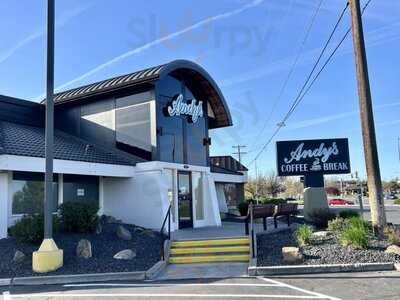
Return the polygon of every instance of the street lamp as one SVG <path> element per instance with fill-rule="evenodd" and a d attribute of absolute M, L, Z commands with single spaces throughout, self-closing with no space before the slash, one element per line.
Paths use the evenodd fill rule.
<path fill-rule="evenodd" d="M 53 101 L 54 95 L 54 46 L 55 0 L 47 0 L 47 54 L 46 103 L 45 141 L 45 188 L 44 211 L 44 239 L 38 251 L 34 252 L 32 258 L 32 265 L 33 271 L 40 273 L 45 273 L 59 269 L 63 264 L 63 250 L 59 250 L 52 237 L 52 220 L 53 186 L 53 169 L 54 135 L 54 105 Z"/>

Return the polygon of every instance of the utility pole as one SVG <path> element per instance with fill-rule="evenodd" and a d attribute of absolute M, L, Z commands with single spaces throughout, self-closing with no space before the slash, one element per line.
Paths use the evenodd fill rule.
<path fill-rule="evenodd" d="M 247 152 L 243 152 L 241 149 L 248 147 L 244 145 L 235 145 L 237 146 L 232 146 L 232 148 L 237 149 L 237 152 L 232 153 L 236 155 L 237 153 L 238 157 L 239 163 L 241 163 L 241 155 L 247 154 Z"/>
<path fill-rule="evenodd" d="M 358 86 L 359 102 L 361 118 L 361 123 L 367 176 L 372 223 L 376 232 L 382 234 L 386 223 L 386 219 L 383 200 L 382 187 L 378 155 L 376 141 L 375 129 L 370 88 L 363 30 L 362 19 L 360 5 L 360 0 L 349 0 L 351 11 L 352 31 L 355 56 L 356 70 L 356 74 Z"/>

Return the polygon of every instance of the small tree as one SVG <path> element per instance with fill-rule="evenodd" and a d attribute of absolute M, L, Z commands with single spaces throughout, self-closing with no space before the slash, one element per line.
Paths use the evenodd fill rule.
<path fill-rule="evenodd" d="M 276 198 L 278 194 L 283 192 L 285 191 L 285 187 L 283 184 L 283 180 L 277 176 L 275 172 L 271 171 L 265 178 L 265 190 L 268 195 L 270 195 L 274 198 Z"/>
<path fill-rule="evenodd" d="M 326 193 L 330 195 L 340 196 L 338 195 L 340 195 L 340 191 L 339 188 L 338 188 L 334 186 L 327 186 L 325 189 Z"/>

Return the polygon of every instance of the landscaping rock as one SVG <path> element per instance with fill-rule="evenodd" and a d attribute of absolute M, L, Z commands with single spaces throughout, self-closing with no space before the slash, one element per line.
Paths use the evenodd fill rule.
<path fill-rule="evenodd" d="M 307 265 L 330 264 L 346 264 L 369 263 L 400 263 L 400 256 L 395 254 L 385 252 L 389 245 L 388 241 L 371 238 L 368 249 L 352 249 L 347 247 L 343 247 L 338 239 L 338 237 L 332 234 L 321 243 L 315 243 L 302 247 L 301 250 L 304 260 L 302 264 Z M 258 257 L 257 262 L 258 266 L 275 266 L 284 264 L 282 254 L 282 247 L 292 246 L 297 248 L 297 243 L 294 237 L 294 229 L 288 229 L 274 233 L 261 233 L 257 234 L 257 253 Z"/>
<path fill-rule="evenodd" d="M 78 243 L 76 250 L 76 254 L 78 257 L 82 257 L 87 259 L 92 257 L 92 248 L 91 243 L 89 240 L 85 239 L 81 239 Z"/>
<path fill-rule="evenodd" d="M 141 227 L 135 227 L 134 231 L 135 233 L 139 233 L 139 234 L 143 232 L 144 230 L 145 232 L 145 229 Z"/>
<path fill-rule="evenodd" d="M 117 235 L 120 239 L 125 240 L 130 240 L 132 239 L 132 235 L 131 235 L 130 231 L 129 231 L 121 225 L 119 227 L 118 225 L 117 231 Z"/>
<path fill-rule="evenodd" d="M 24 253 L 18 250 L 17 250 L 14 255 L 13 260 L 13 262 L 19 264 L 17 263 L 22 263 L 25 259 L 26 257 Z"/>
<path fill-rule="evenodd" d="M 129 260 L 130 260 L 136 257 L 136 252 L 130 249 L 125 249 L 127 250 L 123 250 L 114 255 L 114 259 Z"/>
<path fill-rule="evenodd" d="M 100 222 L 99 222 L 96 227 L 95 233 L 97 234 L 101 234 L 103 230 L 103 228 Z"/>
<path fill-rule="evenodd" d="M 299 264 L 303 262 L 303 256 L 301 253 L 299 248 L 295 247 L 283 247 L 282 249 L 283 263 L 286 264 Z"/>
<path fill-rule="evenodd" d="M 143 234 L 148 236 L 149 237 L 153 237 L 151 238 L 155 237 L 155 235 L 153 231 L 151 230 L 145 230 L 141 233 Z"/>
<path fill-rule="evenodd" d="M 100 218 L 100 222 L 103 224 L 107 224 L 122 223 L 122 221 L 121 220 L 117 220 L 115 217 L 106 215 L 102 215 Z"/>
<path fill-rule="evenodd" d="M 385 253 L 399 255 L 400 257 L 400 247 L 396 245 L 392 245 L 388 247 L 385 251 Z"/>
<path fill-rule="evenodd" d="M 315 239 L 325 239 L 330 237 L 332 233 L 328 231 L 317 231 L 312 234 L 312 238 Z"/>

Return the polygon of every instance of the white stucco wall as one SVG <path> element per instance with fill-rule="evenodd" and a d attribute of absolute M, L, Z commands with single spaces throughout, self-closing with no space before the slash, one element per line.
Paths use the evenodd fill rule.
<path fill-rule="evenodd" d="M 157 162 L 151 162 L 138 164 L 135 171 L 135 177 L 126 179 L 105 177 L 103 179 L 103 213 L 120 219 L 124 222 L 158 230 L 161 228 L 164 218 L 169 206 L 168 191 L 168 180 L 163 170 L 167 169 L 193 171 L 202 172 L 204 219 L 200 220 L 196 220 L 196 204 L 193 202 L 193 223 L 194 227 L 214 226 L 221 226 L 217 194 L 213 177 L 208 168 L 187 166 L 176 164 Z M 178 217 L 175 222 L 171 222 L 171 231 L 178 229 Z M 175 214 L 178 215 L 177 197 L 175 193 Z"/>
<path fill-rule="evenodd" d="M 219 209 L 220 212 L 224 213 L 228 213 L 228 208 L 224 191 L 224 187 L 223 184 L 220 184 L 216 183 L 216 189 L 218 201 Z"/>
<path fill-rule="evenodd" d="M 107 177 L 103 178 L 103 214 L 110 215 L 127 223 L 142 226 L 148 228 L 160 230 L 162 224 L 163 218 L 168 208 L 167 192 L 165 182 L 162 180 L 161 171 L 156 170 L 152 171 L 138 172 L 134 178 L 111 178 Z"/>

